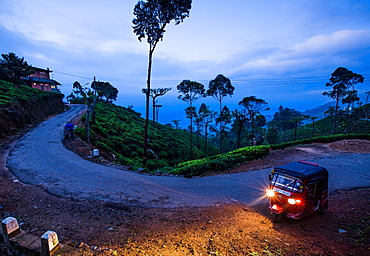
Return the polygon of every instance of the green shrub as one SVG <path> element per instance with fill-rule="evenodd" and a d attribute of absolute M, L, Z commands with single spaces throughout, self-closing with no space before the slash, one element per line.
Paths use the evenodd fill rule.
<path fill-rule="evenodd" d="M 254 160 L 262 157 L 268 154 L 270 147 L 268 146 L 252 146 L 243 148 L 223 154 L 216 155 L 211 157 L 184 162 L 177 165 L 174 172 L 182 174 L 186 176 L 193 176 L 204 175 L 208 173 L 216 173 L 221 172 L 234 167 L 246 161 Z"/>

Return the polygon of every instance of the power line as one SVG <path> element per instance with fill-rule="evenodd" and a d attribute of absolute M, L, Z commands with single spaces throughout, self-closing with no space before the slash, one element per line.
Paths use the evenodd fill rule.
<path fill-rule="evenodd" d="M 80 78 L 87 79 L 93 79 L 91 78 L 85 77 L 77 75 L 69 74 L 64 72 L 56 71 L 55 70 L 52 72 L 56 73 L 61 74 L 68 76 Z"/>
<path fill-rule="evenodd" d="M 311 83 L 325 83 L 329 81 L 330 77 L 324 76 L 319 77 L 293 77 L 271 78 L 255 78 L 247 79 L 249 78 L 231 80 L 232 84 L 249 84 L 256 85 L 272 83 L 277 84 L 288 84 Z M 99 77 L 101 78 L 108 81 L 108 80 L 121 82 L 128 83 L 139 83 L 137 82 L 145 83 L 145 78 L 128 78 L 106 77 Z M 178 84 L 181 80 L 167 79 L 152 79 L 152 82 L 157 83 L 174 84 Z M 76 75 L 63 72 L 59 71 L 53 71 L 56 73 L 68 76 L 85 79 L 89 79 L 93 80 L 93 78 Z M 365 81 L 370 78 L 370 74 L 363 75 Z M 197 80 L 200 82 L 205 83 L 205 84 L 209 82 L 208 80 Z"/>

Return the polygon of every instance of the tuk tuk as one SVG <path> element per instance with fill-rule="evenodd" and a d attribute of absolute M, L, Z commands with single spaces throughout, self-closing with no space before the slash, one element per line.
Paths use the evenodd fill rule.
<path fill-rule="evenodd" d="M 303 161 L 293 162 L 280 166 L 274 168 L 269 176 L 270 184 L 267 190 L 267 195 L 270 199 L 269 207 L 273 217 L 273 222 L 280 222 L 281 217 L 284 212 L 287 218 L 298 219 L 316 212 L 326 213 L 328 205 L 328 179 L 329 175 L 326 169 L 314 163 Z"/>

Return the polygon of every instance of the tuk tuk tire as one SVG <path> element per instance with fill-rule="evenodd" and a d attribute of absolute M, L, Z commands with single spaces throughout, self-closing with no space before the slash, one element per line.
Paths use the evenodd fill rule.
<path fill-rule="evenodd" d="M 325 206 L 324 207 L 319 209 L 319 213 L 322 215 L 326 214 L 327 212 L 327 208 L 329 207 Z"/>
<path fill-rule="evenodd" d="M 272 219 L 274 223 L 279 223 L 281 221 L 282 215 L 283 214 L 272 213 Z"/>
<path fill-rule="evenodd" d="M 319 212 L 322 216 L 323 215 L 327 212 L 328 206 L 328 205 L 326 202 L 325 204 L 321 209 L 320 207 Z"/>

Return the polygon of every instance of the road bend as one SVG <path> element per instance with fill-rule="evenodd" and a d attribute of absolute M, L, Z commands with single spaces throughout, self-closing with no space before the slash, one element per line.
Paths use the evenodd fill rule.
<path fill-rule="evenodd" d="M 268 183 L 268 173 L 272 170 L 268 169 L 232 174 L 211 176 L 199 178 L 188 178 L 144 175 L 111 167 L 100 165 L 86 160 L 65 148 L 62 143 L 65 124 L 84 110 L 85 106 L 81 105 L 72 105 L 71 109 L 44 122 L 21 138 L 10 151 L 7 160 L 7 168 L 23 183 L 41 186 L 50 193 L 63 197 L 84 200 L 100 200 L 128 204 L 138 204 L 155 207 L 202 206 L 216 205 L 220 203 L 229 203 L 236 202 L 249 205 L 263 203 L 267 200 L 264 196 L 265 190 Z M 341 189 L 349 189 L 357 187 L 370 187 L 370 154 L 341 153 L 337 155 L 301 159 L 315 162 L 327 168 L 330 174 L 329 185 L 330 191 Z"/>

